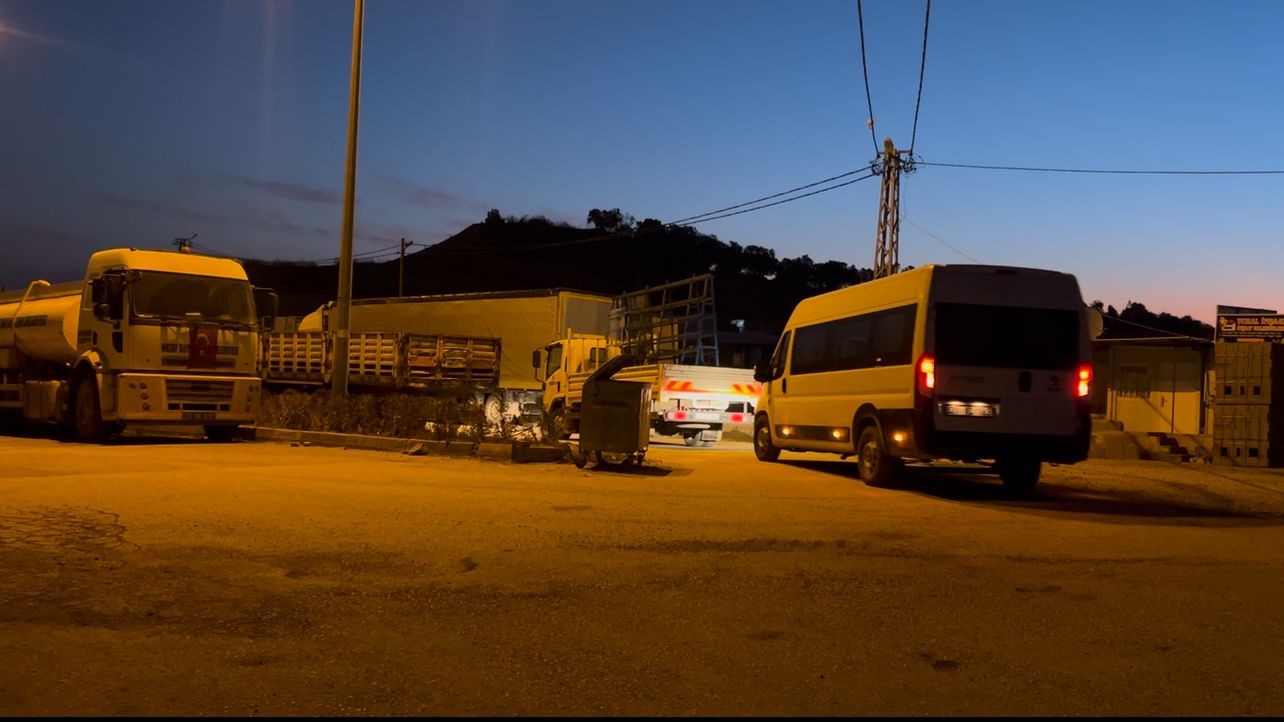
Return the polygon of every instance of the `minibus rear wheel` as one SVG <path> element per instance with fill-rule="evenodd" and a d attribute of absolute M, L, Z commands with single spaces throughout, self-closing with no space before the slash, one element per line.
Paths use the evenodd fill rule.
<path fill-rule="evenodd" d="M 896 482 L 903 468 L 903 461 L 898 457 L 887 453 L 879 427 L 873 423 L 869 423 L 861 429 L 857 446 L 859 474 L 863 482 L 871 487 L 890 487 Z"/>
<path fill-rule="evenodd" d="M 1039 480 L 1042 464 L 1038 458 L 1016 456 L 996 459 L 995 467 L 1005 487 L 1012 492 L 1027 493 L 1033 490 Z"/>

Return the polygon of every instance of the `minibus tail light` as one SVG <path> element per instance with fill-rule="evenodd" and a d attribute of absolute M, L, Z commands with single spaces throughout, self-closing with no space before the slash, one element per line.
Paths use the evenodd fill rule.
<path fill-rule="evenodd" d="M 1077 397 L 1081 398 L 1088 397 L 1090 393 L 1090 387 L 1093 376 L 1093 371 L 1090 364 L 1079 365 L 1077 376 Z"/>
<path fill-rule="evenodd" d="M 924 395 L 931 395 L 936 385 L 936 378 L 934 358 L 930 355 L 925 354 L 919 360 L 917 366 L 918 388 L 920 393 Z"/>

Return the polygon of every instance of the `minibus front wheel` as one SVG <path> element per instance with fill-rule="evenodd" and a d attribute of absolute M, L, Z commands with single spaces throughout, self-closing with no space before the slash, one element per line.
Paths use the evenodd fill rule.
<path fill-rule="evenodd" d="M 903 461 L 898 457 L 887 453 L 880 428 L 874 423 L 869 423 L 861 429 L 857 446 L 859 475 L 864 483 L 873 487 L 888 487 L 896 482 L 903 468 Z"/>
<path fill-rule="evenodd" d="M 774 462 L 779 458 L 780 449 L 775 447 L 771 439 L 770 424 L 767 416 L 763 414 L 756 417 L 754 428 L 753 444 L 755 454 L 758 460 L 768 462 Z"/>

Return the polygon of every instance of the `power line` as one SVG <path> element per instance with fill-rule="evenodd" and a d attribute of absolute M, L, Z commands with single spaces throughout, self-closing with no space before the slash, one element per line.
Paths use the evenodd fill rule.
<path fill-rule="evenodd" d="M 207 255 L 212 255 L 227 258 L 234 258 L 234 256 L 215 249 L 203 243 L 197 243 L 193 241 L 190 243 L 191 247 L 196 249 Z"/>
<path fill-rule="evenodd" d="M 873 172 L 858 178 L 780 200 L 717 215 L 718 210 L 690 217 L 700 219 L 695 221 L 676 221 L 661 224 L 664 226 L 693 225 L 756 211 L 838 189 L 875 176 Z M 586 238 L 535 245 L 482 249 L 445 249 L 434 252 L 434 255 L 469 255 L 483 253 L 518 252 L 576 245 L 613 239 L 627 238 L 629 234 L 615 233 L 606 233 Z M 722 209 L 727 210 L 758 202 L 751 201 Z M 763 198 L 774 198 L 793 191 L 786 191 Z M 818 182 L 799 187 L 794 190 L 810 187 L 827 181 Z M 850 171 L 834 178 L 839 178 L 851 175 Z"/>
<path fill-rule="evenodd" d="M 1164 170 L 1086 169 L 982 165 L 918 161 L 916 165 L 973 169 L 1015 171 L 1104 174 L 1159 175 L 1275 175 L 1284 174 L 1284 170 L 1216 170 L 1212 171 Z"/>
<path fill-rule="evenodd" d="M 353 258 L 360 258 L 385 254 L 391 251 L 398 251 L 400 245 L 394 245 L 379 249 L 375 249 L 354 254 Z M 340 259 L 336 256 L 326 258 L 297 261 L 295 262 L 323 264 L 336 263 Z M 366 260 L 371 260 L 367 257 Z"/>
<path fill-rule="evenodd" d="M 926 229 L 914 223 L 910 220 L 902 215 L 900 219 L 912 226 L 961 256 L 978 264 L 982 264 L 982 261 L 971 256 L 954 246 L 945 241 Z"/>
<path fill-rule="evenodd" d="M 930 22 L 930 18 L 931 0 L 927 0 L 926 5 L 920 72 L 918 88 L 911 141 L 909 152 L 912 158 L 915 145 L 916 136 L 924 79 L 928 38 L 928 30 Z"/>
<path fill-rule="evenodd" d="M 701 214 L 673 221 L 665 225 L 676 225 L 694 221 L 699 223 L 698 219 L 732 210 L 764 201 L 769 200 L 792 193 L 863 172 L 870 169 L 859 169 L 837 175 L 811 183 L 735 205 L 722 208 Z"/>
<path fill-rule="evenodd" d="M 729 217 L 795 201 L 800 199 L 841 188 L 878 175 L 873 172 L 858 178 L 814 191 L 785 199 L 742 210 L 715 216 L 705 218 L 695 223 L 700 223 Z"/>
<path fill-rule="evenodd" d="M 1103 321 L 1117 321 L 1140 328 L 1160 333 L 1166 334 L 1172 337 L 1192 339 L 1202 341 L 1209 341 L 1205 339 L 1180 333 L 1157 328 L 1125 319 L 1119 316 L 1110 316 L 1103 312 L 1101 314 Z"/>
<path fill-rule="evenodd" d="M 359 262 L 384 262 L 399 257 L 399 252 L 388 252 L 377 256 L 355 257 L 353 258 Z"/>
<path fill-rule="evenodd" d="M 863 20 L 863 10 L 861 0 L 857 0 L 861 58 L 862 68 L 869 115 L 867 125 L 870 131 L 876 158 L 880 152 L 874 128 L 874 115 L 872 107 L 872 98 L 867 68 Z"/>
<path fill-rule="evenodd" d="M 390 251 L 399 250 L 400 246 L 398 245 L 392 245 L 384 248 L 361 252 L 361 253 L 354 254 L 354 257 L 358 256 L 375 255 L 381 254 Z"/>
<path fill-rule="evenodd" d="M 667 227 L 698 224 L 756 211 L 791 202 L 844 187 L 878 175 L 872 172 L 858 178 L 769 203 L 762 202 L 851 176 L 872 169 L 857 169 L 756 199 L 661 224 Z M 444 249 L 431 252 L 435 255 L 466 255 L 526 251 L 569 246 L 627 237 L 628 234 L 611 232 L 578 239 L 533 245 L 496 248 L 464 249 Z M 353 255 L 365 262 L 383 262 L 399 256 L 400 244 Z M 324 264 L 338 262 L 337 256 L 327 258 L 292 262 Z M 434 246 L 426 246 L 425 250 L 430 250 Z"/>

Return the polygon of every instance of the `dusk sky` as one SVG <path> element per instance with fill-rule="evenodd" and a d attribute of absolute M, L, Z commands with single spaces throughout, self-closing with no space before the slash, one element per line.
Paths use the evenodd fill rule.
<path fill-rule="evenodd" d="M 874 156 L 861 71 L 856 2 L 367 0 L 357 195 L 358 253 L 395 244 L 400 237 L 437 243 L 497 208 L 506 215 L 541 215 L 582 226 L 589 208 L 619 208 L 636 216 L 672 221 L 867 166 Z M 352 20 L 351 0 L 0 0 L 0 282 L 12 289 L 40 275 L 59 282 L 81 276 L 90 250 L 113 246 L 168 247 L 173 238 L 198 233 L 202 245 L 243 257 L 321 259 L 338 254 Z M 935 0 L 915 152 L 927 162 L 1100 169 L 1284 170 L 1284 1 Z M 982 262 L 1051 268 L 1076 273 L 1086 296 L 1122 307 L 1127 300 L 1212 322 L 1215 303 L 1284 309 L 1284 175 L 1186 176 L 1062 174 L 923 167 L 902 181 L 901 261 L 905 264 Z M 699 226 L 725 240 L 871 267 L 879 187 L 874 179 L 821 195 Z M 876 136 L 910 144 L 925 6 L 918 0 L 865 0 L 864 17 Z"/>

